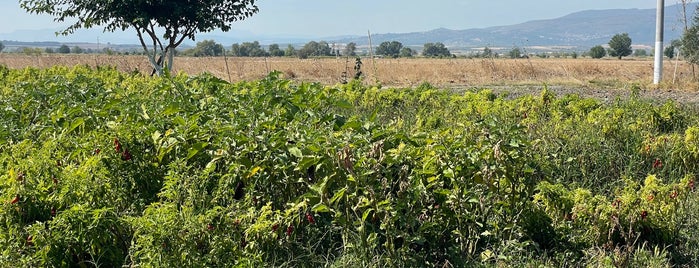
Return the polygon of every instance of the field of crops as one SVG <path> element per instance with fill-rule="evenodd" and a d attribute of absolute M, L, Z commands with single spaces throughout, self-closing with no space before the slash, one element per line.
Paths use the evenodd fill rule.
<path fill-rule="evenodd" d="M 693 267 L 699 264 L 699 195 L 696 190 L 696 176 L 699 172 L 699 110 L 693 106 L 675 102 L 658 103 L 635 96 L 608 102 L 571 95 L 557 97 L 546 89 L 535 95 L 512 98 L 486 90 L 455 93 L 424 84 L 410 88 L 382 88 L 360 81 L 334 86 L 286 80 L 274 72 L 263 78 L 231 84 L 212 75 L 152 77 L 111 68 L 78 66 L 41 69 L 0 69 L 0 267 L 94 266 L 109 267 L 319 267 L 355 267 L 576 266 Z"/>

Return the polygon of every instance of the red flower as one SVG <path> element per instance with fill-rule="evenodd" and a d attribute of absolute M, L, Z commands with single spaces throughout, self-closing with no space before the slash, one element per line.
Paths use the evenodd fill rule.
<path fill-rule="evenodd" d="M 124 149 L 122 153 L 122 156 L 121 157 L 123 161 L 130 161 L 132 158 L 132 156 L 128 150 L 129 149 Z"/>
<path fill-rule="evenodd" d="M 116 152 L 121 152 L 122 150 L 122 146 L 118 139 L 116 138 L 115 137 L 113 142 L 115 147 Z"/>
<path fill-rule="evenodd" d="M 641 214 L 642 220 L 645 220 L 648 215 L 647 211 L 643 210 Z"/>
<path fill-rule="evenodd" d="M 272 227 L 273 232 L 276 232 L 278 229 L 278 224 L 274 224 Z"/>
<path fill-rule="evenodd" d="M 289 236 L 292 234 L 294 229 L 293 226 L 289 225 L 286 231 L 286 235 Z"/>
<path fill-rule="evenodd" d="M 661 160 L 659 159 L 655 159 L 653 163 L 653 168 L 662 168 L 663 165 Z"/>
<path fill-rule="evenodd" d="M 315 224 L 315 220 L 313 216 L 314 215 L 309 214 L 311 213 L 306 213 L 305 216 L 307 220 L 310 224 Z"/>
<path fill-rule="evenodd" d="M 210 224 L 207 224 L 207 228 L 209 231 L 213 231 L 215 229 L 214 225 Z"/>
<path fill-rule="evenodd" d="M 17 195 L 11 200 L 10 204 L 15 204 L 19 202 L 20 200 L 20 199 L 19 195 Z"/>

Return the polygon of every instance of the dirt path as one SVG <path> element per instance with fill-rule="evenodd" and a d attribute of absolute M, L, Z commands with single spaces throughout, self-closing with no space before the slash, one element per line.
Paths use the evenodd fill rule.
<path fill-rule="evenodd" d="M 552 91 L 558 96 L 564 96 L 570 94 L 576 94 L 585 98 L 596 98 L 608 103 L 614 101 L 618 98 L 623 99 L 627 99 L 631 97 L 632 93 L 630 89 L 600 89 L 578 88 L 563 86 L 548 86 L 548 89 Z M 685 104 L 699 106 L 699 93 L 677 90 L 662 89 L 646 90 L 638 90 L 639 98 L 653 100 L 654 102 L 663 103 L 669 101 L 673 101 Z M 511 99 L 526 95 L 539 95 L 544 87 L 542 86 L 490 86 L 488 87 L 467 88 L 465 87 L 452 87 L 451 90 L 459 91 L 485 89 L 490 89 L 499 94 L 507 93 Z"/>

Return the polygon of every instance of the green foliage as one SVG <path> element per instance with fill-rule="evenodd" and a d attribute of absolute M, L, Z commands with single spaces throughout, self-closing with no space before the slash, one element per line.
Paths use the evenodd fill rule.
<path fill-rule="evenodd" d="M 317 42 L 311 41 L 306 44 L 299 50 L 296 53 L 297 56 L 302 59 L 305 59 L 309 57 L 313 57 L 332 56 L 332 50 L 327 42 L 323 41 Z"/>
<path fill-rule="evenodd" d="M 400 55 L 403 48 L 403 47 L 402 43 L 395 41 L 385 41 L 387 42 L 382 42 L 377 48 L 375 52 L 378 55 L 382 55 L 388 57 L 394 58 L 398 58 Z"/>
<path fill-rule="evenodd" d="M 440 57 L 438 58 L 447 57 L 451 57 L 452 55 L 446 46 L 442 43 L 437 42 L 439 43 L 428 43 L 424 44 L 422 55 L 426 57 Z"/>
<path fill-rule="evenodd" d="M 66 54 L 71 53 L 71 51 L 70 47 L 64 44 L 60 46 L 57 50 L 58 53 Z"/>
<path fill-rule="evenodd" d="M 241 44 L 236 43 L 232 45 L 231 50 L 231 55 L 239 57 L 264 57 L 269 55 L 261 46 L 257 40 L 253 42 L 245 42 Z"/>
<path fill-rule="evenodd" d="M 632 41 L 627 32 L 622 34 L 617 34 L 610 39 L 609 44 L 610 49 L 609 52 L 609 56 L 620 58 L 631 55 L 633 52 L 631 45 L 632 45 Z"/>
<path fill-rule="evenodd" d="M 1 41 L 0 43 L 0 52 L 2 52 L 4 50 L 5 46 Z"/>
<path fill-rule="evenodd" d="M 599 45 L 591 48 L 589 52 L 590 56 L 594 59 L 599 59 L 604 57 L 607 55 L 607 51 L 600 45 Z"/>
<path fill-rule="evenodd" d="M 692 64 L 699 64 L 699 13 L 696 13 L 694 18 L 690 27 L 685 31 L 681 40 L 681 48 L 683 57 L 685 57 L 686 61 Z M 696 8 L 699 10 L 699 7 Z"/>
<path fill-rule="evenodd" d="M 280 48 L 278 44 L 270 44 L 268 48 L 268 55 L 275 57 L 280 57 L 285 56 L 285 52 L 282 50 Z"/>
<path fill-rule="evenodd" d="M 261 80 L 230 84 L 209 74 L 150 78 L 101 67 L 95 70 L 82 67 L 14 70 L 0 67 L 0 156 L 0 266 L 38 267 L 69 266 L 219 267 L 298 266 L 380 266 L 413 267 L 531 266 L 660 265 L 690 266 L 698 261 L 699 196 L 695 191 L 695 174 L 699 173 L 699 120 L 696 110 L 671 102 L 659 105 L 636 98 L 607 104 L 573 95 L 558 97 L 547 88 L 538 95 L 508 99 L 485 90 L 456 93 L 440 90 L 426 82 L 413 89 L 367 87 L 358 81 L 336 86 L 290 82 L 275 72 Z"/>
<path fill-rule="evenodd" d="M 203 57 L 222 56 L 225 48 L 221 44 L 217 44 L 214 40 L 204 40 L 196 44 L 196 47 L 188 50 L 183 53 L 184 55 L 198 57 Z"/>
<path fill-rule="evenodd" d="M 351 57 L 353 57 L 357 56 L 356 51 L 356 43 L 352 42 L 349 42 L 345 47 L 344 51 L 344 55 Z"/>
<path fill-rule="evenodd" d="M 520 58 L 523 56 L 521 49 L 517 47 L 516 47 L 511 50 L 510 50 L 508 54 L 511 59 L 515 59 Z"/>
<path fill-rule="evenodd" d="M 254 0 L 226 0 L 192 1 L 185 0 L 169 1 L 143 1 L 133 0 L 127 1 L 95 0 L 70 1 L 58 0 L 20 0 L 20 6 L 28 12 L 38 14 L 45 14 L 54 17 L 56 21 L 62 22 L 67 21 L 69 26 L 59 32 L 63 35 L 69 35 L 79 29 L 103 26 L 105 31 L 113 32 L 117 30 L 135 29 L 140 42 L 151 63 L 159 75 L 163 74 L 162 69 L 167 66 L 172 69 L 173 64 L 174 50 L 186 39 L 194 40 L 196 32 L 208 32 L 218 28 L 225 32 L 229 31 L 232 23 L 250 17 L 259 11 Z M 159 55 L 163 59 L 169 55 L 168 65 L 164 65 L 166 60 L 159 61 L 155 58 Z"/>

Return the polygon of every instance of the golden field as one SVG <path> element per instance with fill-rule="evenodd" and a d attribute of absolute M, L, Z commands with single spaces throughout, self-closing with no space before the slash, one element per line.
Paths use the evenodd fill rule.
<path fill-rule="evenodd" d="M 363 63 L 362 70 L 368 83 L 380 83 L 385 86 L 404 87 L 415 86 L 425 82 L 441 87 L 475 87 L 499 85 L 540 85 L 544 84 L 588 88 L 626 88 L 633 84 L 645 88 L 677 89 L 685 91 L 695 91 L 699 89 L 696 82 L 692 78 L 692 71 L 689 65 L 681 61 L 665 60 L 663 82 L 659 85 L 652 85 L 653 67 L 653 58 L 610 59 L 591 59 L 587 58 L 571 59 L 548 58 L 514 59 L 468 59 L 464 58 L 444 59 L 427 59 L 423 58 L 403 59 L 380 59 L 362 58 Z M 209 72 L 225 80 L 235 81 L 260 79 L 274 70 L 284 73 L 285 77 L 296 80 L 318 82 L 325 84 L 334 84 L 342 82 L 342 73 L 348 70 L 350 78 L 354 75 L 354 58 L 326 58 L 316 59 L 270 58 L 176 57 L 174 66 L 175 71 L 191 74 Z M 129 72 L 134 71 L 151 73 L 146 56 L 100 55 L 69 55 L 49 54 L 37 55 L 9 54 L 0 54 L 0 64 L 12 68 L 36 67 L 43 68 L 58 65 L 114 66 L 120 70 Z"/>

